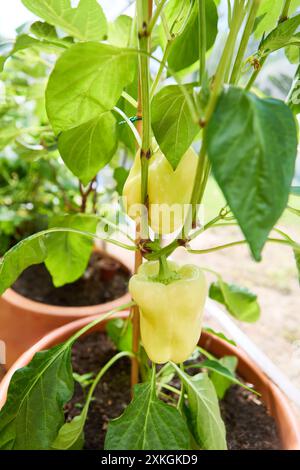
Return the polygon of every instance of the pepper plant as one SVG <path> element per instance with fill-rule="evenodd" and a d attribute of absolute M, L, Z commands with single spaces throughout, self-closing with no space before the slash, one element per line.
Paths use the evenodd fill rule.
<path fill-rule="evenodd" d="M 226 308 L 229 314 L 242 321 L 252 322 L 258 319 L 260 311 L 256 296 L 246 289 L 228 283 L 215 271 L 215 281 L 208 290 L 204 268 L 192 265 L 179 266 L 169 258 L 179 246 L 191 253 L 200 254 L 247 243 L 254 260 L 260 261 L 265 243 L 291 246 L 299 267 L 300 245 L 276 225 L 288 202 L 290 192 L 299 193 L 299 188 L 292 188 L 297 151 L 298 75 L 286 102 L 264 96 L 256 88 L 256 81 L 269 56 L 282 48 L 299 61 L 299 0 L 232 0 L 227 2 L 204 0 L 137 0 L 135 18 L 122 15 L 109 24 L 97 0 L 82 0 L 73 8 L 68 0 L 21 0 L 24 5 L 43 20 L 31 28 L 31 33 L 17 40 L 20 47 L 57 47 L 61 49 L 47 85 L 46 94 L 47 115 L 58 142 L 59 153 L 67 166 L 86 186 L 113 157 L 120 142 L 131 153 L 137 143 L 135 159 L 124 187 L 124 208 L 135 223 L 136 230 L 134 238 L 120 226 L 104 221 L 104 230 L 96 229 L 101 217 L 74 227 L 71 217 L 58 218 L 55 225 L 24 240 L 6 253 L 0 264 L 0 289 L 3 293 L 27 266 L 45 261 L 57 265 L 68 255 L 57 248 L 64 242 L 82 270 L 84 239 L 99 238 L 132 251 L 135 256 L 135 273 L 128 284 L 133 301 L 119 309 L 131 309 L 130 319 L 120 326 L 119 320 L 109 321 L 107 330 L 120 350 L 100 371 L 90 388 L 82 413 L 69 423 L 64 423 L 63 408 L 74 392 L 70 353 L 74 342 L 96 324 L 107 320 L 116 310 L 95 320 L 62 344 L 36 355 L 27 367 L 16 372 L 12 379 L 6 403 L 0 413 L 0 449 L 65 449 L 82 448 L 84 439 L 84 426 L 94 389 L 110 366 L 125 355 L 131 357 L 132 400 L 122 416 L 108 424 L 105 449 L 226 449 L 226 432 L 220 413 L 218 401 L 230 383 L 238 383 L 231 361 L 218 360 L 202 350 L 208 357 L 201 365 L 199 374 L 190 376 L 187 360 L 198 358 L 203 311 L 207 294 Z M 192 249 L 190 243 L 213 227 L 223 227 L 237 224 L 243 235 L 242 239 L 203 250 Z M 226 204 L 213 219 L 201 224 L 198 215 L 210 174 L 214 176 L 226 200 Z M 224 2 L 227 6 L 227 28 L 218 18 Z M 168 383 L 175 374 L 181 382 L 180 391 Z M 163 390 L 167 387 L 174 395 L 167 400 Z M 201 143 L 197 154 L 192 147 L 193 142 Z M 119 128 L 120 115 L 125 123 Z M 297 208 L 287 208 L 299 215 Z"/>

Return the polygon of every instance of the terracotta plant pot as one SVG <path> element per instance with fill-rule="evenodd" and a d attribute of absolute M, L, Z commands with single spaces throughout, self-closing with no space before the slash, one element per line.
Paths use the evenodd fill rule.
<path fill-rule="evenodd" d="M 130 301 L 130 295 L 127 293 L 115 300 L 97 305 L 82 307 L 69 307 L 55 306 L 31 300 L 19 294 L 12 289 L 8 289 L 0 299 L 0 340 L 4 342 L 6 351 L 6 362 L 4 366 L 7 370 L 12 365 L 21 354 L 46 334 L 54 329 L 78 319 L 100 314 L 105 313 Z M 109 259 L 122 265 L 128 272 L 132 272 L 132 253 L 115 246 L 108 251 Z M 99 247 L 94 249 L 101 252 Z"/>
<path fill-rule="evenodd" d="M 284 395 L 257 367 L 247 356 L 243 351 L 208 333 L 203 332 L 201 336 L 200 345 L 217 357 L 221 357 L 225 355 L 235 355 L 238 359 L 238 366 L 237 370 L 240 376 L 247 382 L 253 384 L 254 388 L 261 393 L 262 399 L 266 405 L 270 413 L 275 419 L 284 450 L 300 450 L 300 427 L 288 402 Z M 14 364 L 10 369 L 0 384 L 0 409 L 5 404 L 7 390 L 12 376 L 16 370 L 27 365 L 30 361 L 35 353 L 42 350 L 50 348 L 66 340 L 73 334 L 93 319 L 91 318 L 83 318 L 74 322 L 65 325 L 51 332 L 45 336 L 24 353 Z M 88 334 L 93 330 L 103 331 L 105 327 L 106 321 L 95 327 L 86 334 Z M 115 317 L 124 317 L 128 314 L 125 312 L 115 314 Z"/>

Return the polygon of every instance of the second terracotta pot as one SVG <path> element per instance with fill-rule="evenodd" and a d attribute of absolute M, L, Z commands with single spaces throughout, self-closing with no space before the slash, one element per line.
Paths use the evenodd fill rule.
<path fill-rule="evenodd" d="M 19 294 L 12 289 L 8 289 L 0 299 L 0 340 L 4 342 L 6 357 L 4 368 L 8 370 L 21 354 L 29 348 L 47 333 L 61 326 L 78 319 L 100 314 L 105 313 L 130 301 L 130 296 L 128 292 L 119 298 L 112 301 L 97 305 L 82 307 L 65 307 L 49 305 L 31 300 Z M 132 266 L 133 260 L 132 253 L 120 248 L 114 246 L 108 250 L 107 255 L 111 258 L 119 262 L 128 272 L 132 272 Z M 102 251 L 98 248 L 94 249 L 98 251 Z"/>
<path fill-rule="evenodd" d="M 299 424 L 287 399 L 277 386 L 272 383 L 249 358 L 241 349 L 231 345 L 223 340 L 206 332 L 203 332 L 199 344 L 216 357 L 222 357 L 225 355 L 235 355 L 238 359 L 237 373 L 248 383 L 253 384 L 255 390 L 261 393 L 261 397 L 276 422 L 283 450 L 300 450 L 300 433 Z M 66 325 L 51 332 L 30 348 L 16 361 L 0 384 L 0 410 L 6 400 L 6 396 L 11 378 L 15 371 L 24 366 L 28 365 L 35 353 L 52 347 L 68 339 L 73 334 L 86 325 L 93 319 L 83 318 L 82 319 Z M 107 319 L 86 333 L 87 335 L 94 331 L 104 331 Z M 120 312 L 114 316 L 123 318 L 127 316 L 127 312 Z"/>

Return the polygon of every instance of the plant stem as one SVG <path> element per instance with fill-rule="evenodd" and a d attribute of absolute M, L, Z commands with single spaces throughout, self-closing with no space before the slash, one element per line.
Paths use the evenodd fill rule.
<path fill-rule="evenodd" d="M 205 254 L 217 251 L 235 246 L 245 244 L 248 242 L 245 240 L 238 240 L 240 241 L 232 242 L 227 244 L 221 245 L 206 249 L 199 250 L 187 249 L 188 252 L 194 254 Z M 292 246 L 291 242 L 287 240 L 278 239 L 274 238 L 269 238 L 268 237 L 267 242 L 283 244 Z"/>
<path fill-rule="evenodd" d="M 123 91 L 121 96 L 129 102 L 127 103 L 129 103 L 135 108 L 137 108 L 138 103 L 137 102 L 132 96 L 125 91 Z"/>
<path fill-rule="evenodd" d="M 205 187 L 207 180 L 209 171 L 208 162 L 206 162 L 206 153 L 207 149 L 206 134 L 206 127 L 214 111 L 220 91 L 224 81 L 226 72 L 231 61 L 235 42 L 239 31 L 243 15 L 243 2 L 236 3 L 232 22 L 232 26 L 229 33 L 223 52 L 215 77 L 212 91 L 205 115 L 202 143 L 199 156 L 194 183 L 191 199 L 192 222 L 195 226 L 197 211 L 197 205 L 200 201 L 200 197 L 204 192 Z M 191 218 L 189 213 L 187 221 Z M 204 168 L 206 168 L 206 174 L 204 174 Z"/>
<path fill-rule="evenodd" d="M 206 15 L 205 0 L 198 0 L 198 10 L 199 20 L 198 22 L 199 26 L 198 30 L 199 38 L 199 81 L 202 88 L 205 82 L 206 74 L 206 42 L 207 44 L 206 37 Z"/>
<path fill-rule="evenodd" d="M 143 123 L 142 130 L 141 163 L 141 203 L 146 205 L 147 199 L 148 175 L 148 166 L 151 155 L 151 150 L 150 146 L 151 142 L 151 123 L 150 100 L 150 69 L 149 64 L 150 60 L 148 55 L 144 54 L 140 54 L 139 59 L 139 75 L 141 94 L 141 102 Z M 138 25 L 139 45 L 139 50 L 148 54 L 150 54 L 150 37 L 148 33 L 149 15 L 149 10 L 152 5 L 152 0 L 137 0 Z"/>
<path fill-rule="evenodd" d="M 159 279 L 163 281 L 164 280 L 169 278 L 170 273 L 166 256 L 164 255 L 162 255 L 159 259 Z"/>
<path fill-rule="evenodd" d="M 85 405 L 83 410 L 84 416 L 88 416 L 87 415 L 89 408 L 90 403 L 94 393 L 96 387 L 102 378 L 109 369 L 120 359 L 124 357 L 132 357 L 132 353 L 123 351 L 118 353 L 109 360 L 101 369 L 95 378 L 88 392 Z"/>
<path fill-rule="evenodd" d="M 261 58 L 260 63 L 260 65 L 258 69 L 254 70 L 245 88 L 245 90 L 249 91 L 253 85 L 257 78 L 268 56 L 269 55 L 265 55 L 265 56 Z"/>
<path fill-rule="evenodd" d="M 185 393 L 185 386 L 183 381 L 181 381 L 181 389 L 179 399 L 177 404 L 177 408 L 181 413 L 183 408 L 184 403 Z M 180 365 L 180 369 L 184 372 L 184 365 L 182 362 Z"/>
<path fill-rule="evenodd" d="M 245 88 L 248 92 L 250 90 L 257 78 L 265 62 L 269 55 L 270 54 L 267 54 L 261 58 L 260 63 L 260 67 L 256 70 L 254 70 Z M 288 14 L 291 2 L 291 0 L 285 0 L 284 6 L 280 16 L 278 20 L 278 24 L 283 22 L 287 20 L 288 18 Z"/>
<path fill-rule="evenodd" d="M 199 199 L 201 188 L 201 184 L 204 166 L 205 166 L 206 155 L 207 147 L 206 142 L 206 138 L 207 132 L 205 127 L 203 130 L 203 136 L 202 143 L 197 164 L 195 179 L 191 199 L 192 220 L 193 224 L 195 223 L 197 214 L 197 206 Z"/>
<path fill-rule="evenodd" d="M 246 23 L 241 41 L 233 68 L 230 81 L 231 84 L 236 84 L 238 81 L 240 76 L 242 64 L 250 37 L 252 33 L 256 17 L 257 12 L 260 5 L 260 0 L 254 0 L 252 3 L 248 18 Z"/>
<path fill-rule="evenodd" d="M 119 306 L 105 314 L 100 315 L 99 317 L 83 327 L 83 328 L 78 331 L 70 338 L 67 341 L 68 344 L 72 344 L 79 338 L 88 331 L 95 326 L 104 321 L 112 316 L 116 313 L 129 308 L 135 303 L 133 302 L 129 302 L 129 303 Z"/>
<path fill-rule="evenodd" d="M 142 116 L 142 121 L 138 121 L 138 129 L 142 136 L 142 143 L 140 152 L 141 164 L 141 204 L 147 204 L 148 174 L 148 165 L 151 154 L 150 144 L 151 142 L 151 125 L 150 102 L 150 76 L 149 59 L 151 42 L 151 35 L 147 34 L 150 19 L 151 21 L 153 3 L 152 0 L 137 0 L 137 21 L 138 29 L 139 51 L 142 52 L 139 56 L 139 71 L 138 94 L 138 104 L 137 113 L 138 117 Z M 132 345 L 132 349 L 135 356 L 132 360 L 131 369 L 131 390 L 132 396 L 135 384 L 139 382 L 139 364 L 137 356 L 139 351 L 140 327 L 140 318 L 139 309 L 136 305 L 132 310 L 132 324 L 133 330 Z M 135 254 L 135 274 L 142 263 L 142 253 L 138 249 Z M 137 223 L 136 230 L 136 234 L 137 238 L 136 243 L 138 245 L 140 241 L 140 233 L 144 231 Z"/>
<path fill-rule="evenodd" d="M 119 108 L 117 107 L 112 108 L 121 116 L 123 117 L 133 134 L 139 147 L 141 147 L 141 138 L 139 133 L 134 125 L 130 120 L 126 114 Z"/>
<path fill-rule="evenodd" d="M 243 20 L 244 8 L 243 1 L 238 1 L 235 5 L 232 18 L 230 31 L 227 38 L 221 59 L 218 67 L 216 73 L 213 85 L 213 89 L 207 108 L 205 115 L 205 122 L 207 123 L 210 119 L 214 111 L 220 91 L 223 85 L 225 78 L 226 72 L 229 67 L 237 37 L 241 24 L 242 18 Z"/>
<path fill-rule="evenodd" d="M 148 35 L 151 35 L 153 29 L 156 24 L 157 21 L 165 4 L 167 0 L 161 0 L 159 4 L 157 4 L 157 6 L 152 18 L 149 23 L 148 30 Z"/>
<path fill-rule="evenodd" d="M 291 5 L 291 0 L 285 0 L 285 2 L 278 22 L 279 23 L 286 21 L 288 18 L 289 13 L 289 9 Z"/>
<path fill-rule="evenodd" d="M 157 87 L 159 83 L 164 69 L 168 58 L 173 40 L 174 39 L 169 39 L 167 42 L 166 47 L 164 51 L 161 63 L 158 71 L 154 81 L 151 87 L 150 95 L 151 99 L 154 95 Z"/>
<path fill-rule="evenodd" d="M 174 387 L 167 384 L 162 384 L 161 387 L 176 394 L 180 396 L 181 395 L 181 391 L 180 391 Z"/>

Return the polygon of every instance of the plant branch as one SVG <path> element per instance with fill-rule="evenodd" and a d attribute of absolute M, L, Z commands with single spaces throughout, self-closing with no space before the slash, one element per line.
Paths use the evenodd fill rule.
<path fill-rule="evenodd" d="M 112 108 L 121 116 L 122 116 L 126 123 L 129 127 L 133 134 L 139 147 L 141 147 L 141 143 L 142 143 L 140 135 L 136 128 L 132 122 L 128 117 L 120 108 L 116 107 Z"/>
<path fill-rule="evenodd" d="M 288 18 L 289 13 L 289 9 L 291 5 L 291 0 L 285 0 L 281 14 L 279 19 L 278 22 L 279 23 L 286 21 Z"/>
<path fill-rule="evenodd" d="M 152 32 L 154 27 L 155 26 L 163 8 L 167 1 L 168 0 L 161 0 L 159 4 L 158 3 L 155 11 L 149 23 L 148 30 L 148 35 L 151 35 Z"/>
<path fill-rule="evenodd" d="M 149 63 L 150 59 L 151 35 L 148 34 L 148 25 L 151 20 L 153 4 L 151 0 L 137 0 L 137 19 L 139 47 L 139 69 L 138 92 L 138 100 L 137 115 L 142 117 L 142 121 L 138 121 L 138 129 L 140 134 L 142 134 L 142 139 L 140 152 L 141 164 L 141 204 L 147 204 L 148 180 L 148 165 L 151 154 L 151 150 L 150 146 L 151 140 L 151 125 L 150 102 L 150 70 Z M 131 365 L 131 392 L 133 397 L 134 386 L 139 382 L 139 362 L 137 356 L 139 351 L 140 333 L 140 315 L 138 306 L 134 306 L 131 311 L 132 321 L 132 349 L 135 356 L 132 360 Z M 141 250 L 137 250 L 135 254 L 135 274 L 142 263 L 142 254 Z M 138 223 L 136 227 L 137 236 L 136 245 L 139 246 L 141 229 Z"/>
<path fill-rule="evenodd" d="M 238 241 L 233 242 L 226 244 L 217 246 L 206 249 L 199 250 L 187 249 L 188 252 L 192 254 L 205 254 L 221 250 L 235 246 L 244 244 L 248 244 L 246 240 L 240 240 Z M 271 238 L 267 238 L 267 242 L 283 244 L 291 246 L 292 244 L 290 241 L 281 239 Z"/>
<path fill-rule="evenodd" d="M 244 58 L 248 43 L 253 30 L 254 25 L 258 9 L 260 5 L 260 0 L 254 0 L 252 3 L 248 18 L 245 26 L 243 34 L 237 54 L 235 62 L 233 68 L 230 80 L 230 84 L 236 84 L 240 77 L 242 63 Z"/>
<path fill-rule="evenodd" d="M 203 87 L 205 81 L 206 75 L 206 43 L 207 45 L 206 36 L 206 5 L 205 0 L 198 0 L 198 11 L 199 19 L 198 23 L 199 25 L 198 31 L 199 37 L 199 84 Z"/>

